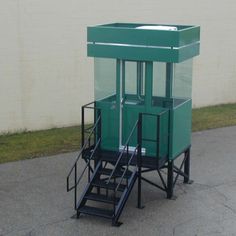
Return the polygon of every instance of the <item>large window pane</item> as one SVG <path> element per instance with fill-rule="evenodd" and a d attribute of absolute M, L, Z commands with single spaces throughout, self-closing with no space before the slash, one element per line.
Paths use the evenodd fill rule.
<path fill-rule="evenodd" d="M 153 65 L 153 96 L 156 96 L 165 97 L 166 83 L 166 63 L 156 62 L 154 62 Z"/>
<path fill-rule="evenodd" d="M 126 63 L 125 61 L 125 94 L 133 94 L 133 95 L 137 93 L 137 63 L 135 62 L 131 62 L 127 61 Z"/>
<path fill-rule="evenodd" d="M 114 59 L 99 58 L 95 58 L 94 61 L 94 68 L 95 88 L 95 100 L 100 100 L 104 98 L 109 97 L 116 94 L 116 60 Z"/>
<path fill-rule="evenodd" d="M 185 61 L 180 63 L 174 64 L 174 68 L 173 89 L 173 97 L 180 98 L 191 98 L 192 94 L 192 59 Z"/>

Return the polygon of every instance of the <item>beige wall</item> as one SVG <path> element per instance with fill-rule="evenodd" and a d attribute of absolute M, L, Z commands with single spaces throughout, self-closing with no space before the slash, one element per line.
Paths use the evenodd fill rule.
<path fill-rule="evenodd" d="M 148 0 L 144 1 L 136 0 L 119 0 L 115 1 L 109 0 L 100 1 L 94 0 L 81 1 L 75 0 L 0 0 L 0 27 L 1 31 L 0 54 L 0 132 L 15 131 L 24 129 L 31 130 L 73 125 L 78 124 L 80 120 L 80 105 L 93 100 L 93 60 L 86 57 L 86 26 L 111 22 L 173 23 L 178 24 L 192 24 L 201 25 L 201 55 L 194 60 L 193 99 L 194 107 L 223 103 L 236 102 L 236 35 L 235 28 L 236 16 L 235 12 L 236 6 L 235 0 L 216 1 L 208 0 L 193 1 L 189 0 L 169 1 Z"/>

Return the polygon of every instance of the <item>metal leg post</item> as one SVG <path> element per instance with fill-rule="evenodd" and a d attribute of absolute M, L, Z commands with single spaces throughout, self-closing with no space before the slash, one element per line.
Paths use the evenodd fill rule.
<path fill-rule="evenodd" d="M 138 173 L 138 192 L 137 207 L 140 209 L 144 208 L 144 206 L 142 206 L 141 197 L 142 179 L 142 161 L 141 157 L 142 153 L 141 154 L 142 146 L 142 115 L 140 112 L 139 116 L 138 131 L 138 149 L 137 161 L 138 167 L 137 175 Z"/>
<path fill-rule="evenodd" d="M 138 202 L 137 207 L 140 209 L 144 208 L 142 207 L 141 198 L 141 189 L 142 185 L 141 187 L 142 180 L 141 177 L 142 179 L 141 174 L 141 167 L 138 167 Z"/>
<path fill-rule="evenodd" d="M 174 169 L 173 171 L 174 161 L 172 160 L 168 162 L 168 167 L 167 182 L 167 198 L 170 199 L 172 198 L 173 194 L 173 189 L 174 185 L 173 180 L 173 173 Z"/>
<path fill-rule="evenodd" d="M 190 148 L 185 152 L 185 156 L 186 160 L 185 158 L 184 169 L 184 175 L 185 173 L 184 179 L 184 183 L 188 183 L 190 184 L 194 182 L 191 180 L 190 179 Z"/>

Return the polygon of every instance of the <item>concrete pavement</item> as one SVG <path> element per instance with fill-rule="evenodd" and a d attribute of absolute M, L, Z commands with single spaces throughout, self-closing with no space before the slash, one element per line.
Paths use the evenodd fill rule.
<path fill-rule="evenodd" d="M 76 153 L 63 154 L 54 156 L 10 163 L 0 165 L 0 235 L 13 236 L 39 235 L 46 236 L 105 235 L 131 235 L 184 236 L 225 236 L 236 235 L 236 126 L 194 133 L 192 140 L 192 150 L 191 167 L 194 184 L 188 185 L 178 184 L 175 189 L 176 200 L 167 200 L 164 193 L 144 183 L 143 194 L 144 210 L 136 209 L 136 187 L 132 192 L 120 219 L 124 224 L 118 228 L 111 226 L 110 221 L 90 216 L 83 216 L 78 220 L 70 218 L 74 214 L 73 207 L 73 193 L 66 193 L 66 176 L 76 156 Z M 151 172 L 146 176 L 153 181 L 158 181 L 157 174 Z"/>

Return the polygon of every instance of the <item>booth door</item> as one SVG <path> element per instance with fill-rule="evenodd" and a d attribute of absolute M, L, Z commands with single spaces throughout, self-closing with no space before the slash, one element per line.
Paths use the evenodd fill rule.
<path fill-rule="evenodd" d="M 119 143 L 120 149 L 123 149 L 138 118 L 139 113 L 145 111 L 145 62 L 129 61 L 121 61 L 120 98 L 120 120 L 119 139 Z M 129 146 L 129 151 L 134 150 L 137 144 L 137 127 L 130 139 Z"/>

